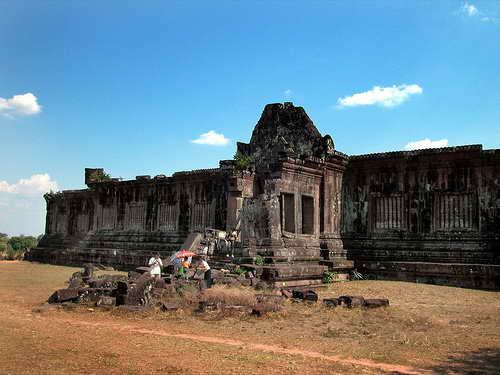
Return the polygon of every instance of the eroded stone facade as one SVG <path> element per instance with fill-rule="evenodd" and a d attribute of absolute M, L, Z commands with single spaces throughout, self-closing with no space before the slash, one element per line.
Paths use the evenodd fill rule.
<path fill-rule="evenodd" d="M 142 264 L 154 250 L 165 256 L 178 249 L 189 233 L 212 228 L 237 233 L 236 249 L 237 261 L 250 264 L 259 256 L 266 260 L 261 268 L 262 277 L 277 283 L 298 284 L 302 281 L 320 280 L 324 269 L 349 267 L 348 258 L 354 260 L 359 268 L 378 275 L 498 289 L 500 221 L 500 150 L 483 150 L 479 145 L 435 150 L 391 153 L 349 157 L 337 151 L 330 136 L 322 136 L 302 108 L 285 103 L 266 105 L 248 144 L 238 142 L 238 155 L 248 162 L 243 166 L 233 160 L 220 161 L 220 168 L 176 173 L 171 176 L 138 176 L 135 180 L 123 181 L 108 178 L 101 169 L 87 169 L 85 174 L 87 189 L 46 195 L 47 205 L 46 232 L 38 248 L 33 251 L 33 259 L 56 263 L 80 265 L 86 261 L 131 268 Z M 487 269 L 471 268 L 471 264 L 479 264 Z M 455 269 L 445 265 L 455 263 Z M 418 269 L 420 263 L 429 265 Z"/>
<path fill-rule="evenodd" d="M 500 150 L 483 150 L 480 145 L 402 152 L 394 152 L 350 157 L 348 168 L 344 177 L 343 235 L 344 245 L 359 269 L 382 276 L 420 281 L 496 289 L 500 287 L 499 271 L 500 257 Z"/>

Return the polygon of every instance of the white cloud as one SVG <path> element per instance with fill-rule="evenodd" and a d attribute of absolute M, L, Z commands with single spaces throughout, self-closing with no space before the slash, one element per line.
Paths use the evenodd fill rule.
<path fill-rule="evenodd" d="M 197 144 L 201 144 L 215 146 L 223 146 L 228 144 L 230 140 L 223 135 L 222 133 L 218 133 L 213 130 L 210 130 L 209 132 L 201 134 L 197 139 L 193 140 L 191 140 L 191 142 Z"/>
<path fill-rule="evenodd" d="M 481 11 L 474 5 L 466 1 L 462 5 L 459 9 L 457 13 L 467 17 L 479 19 L 482 22 L 489 22 L 496 23 L 497 19 L 494 15 L 485 13 L 486 12 Z"/>
<path fill-rule="evenodd" d="M 439 140 L 433 141 L 429 139 L 424 139 L 418 141 L 410 142 L 405 146 L 405 150 L 415 150 L 422 149 L 437 148 L 448 147 L 448 140 L 446 139 Z"/>
<path fill-rule="evenodd" d="M 474 5 L 467 2 L 464 2 L 461 7 L 460 10 L 461 13 L 471 17 L 478 15 L 479 15 L 479 11 L 478 10 Z"/>
<path fill-rule="evenodd" d="M 386 87 L 375 86 L 370 90 L 337 99 L 337 107 L 351 107 L 358 106 L 377 105 L 389 108 L 399 105 L 408 100 L 411 95 L 421 94 L 423 90 L 419 85 L 415 84 L 408 85 L 404 84 L 403 85 Z"/>
<path fill-rule="evenodd" d="M 51 180 L 49 174 L 35 174 L 28 178 L 20 180 L 14 183 L 9 183 L 0 179 L 0 231 L 13 235 L 17 235 L 21 233 L 30 234 L 38 234 L 43 232 L 45 217 L 45 203 L 42 194 L 51 190 L 58 191 L 58 185 L 56 181 Z"/>
<path fill-rule="evenodd" d="M 7 193 L 17 194 L 29 196 L 38 195 L 51 191 L 58 191 L 58 186 L 56 181 L 51 180 L 49 174 L 36 174 L 27 179 L 21 179 L 16 183 L 10 184 L 6 181 L 0 181 L 0 192 Z"/>
<path fill-rule="evenodd" d="M 286 99 L 290 99 L 292 97 L 293 91 L 290 89 L 286 89 L 288 90 L 285 90 L 283 94 Z"/>
<path fill-rule="evenodd" d="M 14 95 L 12 98 L 6 99 L 0 97 L 0 114 L 10 117 L 19 116 L 27 116 L 34 115 L 40 112 L 42 107 L 38 104 L 37 97 L 31 93 L 25 93 L 27 94 Z"/>

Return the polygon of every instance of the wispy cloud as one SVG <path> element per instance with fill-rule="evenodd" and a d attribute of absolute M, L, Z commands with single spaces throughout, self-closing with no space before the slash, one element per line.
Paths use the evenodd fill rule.
<path fill-rule="evenodd" d="M 470 17 L 473 17 L 479 15 L 479 12 L 476 6 L 467 2 L 464 2 L 461 7 L 460 9 L 461 13 L 466 15 Z"/>
<path fill-rule="evenodd" d="M 424 91 L 419 85 L 415 84 L 408 85 L 404 84 L 403 85 L 386 87 L 375 86 L 370 90 L 337 99 L 337 106 L 341 108 L 346 107 L 377 105 L 388 108 L 397 106 L 408 100 L 410 96 L 420 94 Z"/>
<path fill-rule="evenodd" d="M 28 196 L 39 195 L 51 191 L 58 191 L 58 186 L 56 181 L 51 180 L 49 174 L 36 174 L 26 179 L 21 179 L 17 182 L 11 184 L 4 180 L 0 180 L 0 192 L 6 193 L 17 194 Z"/>
<path fill-rule="evenodd" d="M 293 94 L 293 91 L 290 89 L 286 89 L 283 94 L 284 98 L 287 99 L 291 99 Z"/>
<path fill-rule="evenodd" d="M 448 147 L 448 140 L 446 139 L 439 140 L 433 141 L 429 139 L 424 139 L 422 140 L 410 142 L 406 145 L 404 149 L 407 150 L 415 150 L 422 149 L 437 148 Z"/>
<path fill-rule="evenodd" d="M 466 1 L 462 3 L 462 4 L 458 11 L 458 14 L 460 14 L 466 17 L 473 18 L 480 20 L 482 22 L 491 22 L 496 23 L 496 17 L 493 16 L 495 15 L 487 14 L 483 11 L 478 9 L 475 5 Z"/>
<path fill-rule="evenodd" d="M 211 130 L 206 133 L 201 134 L 197 139 L 193 140 L 191 140 L 191 143 L 208 145 L 215 146 L 223 146 L 228 144 L 230 140 L 223 135 L 222 133 L 218 133 L 213 130 Z"/>
<path fill-rule="evenodd" d="M 14 95 L 13 97 L 6 99 L 0 97 L 0 114 L 8 117 L 23 116 L 27 116 L 34 115 L 40 113 L 42 108 L 39 104 L 36 96 L 31 93 L 25 93 L 27 94 Z"/>

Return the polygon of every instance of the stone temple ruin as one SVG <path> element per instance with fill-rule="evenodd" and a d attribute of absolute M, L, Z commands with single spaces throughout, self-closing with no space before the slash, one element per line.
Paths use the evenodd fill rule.
<path fill-rule="evenodd" d="M 361 272 L 378 277 L 491 289 L 500 289 L 500 150 L 483 150 L 481 145 L 474 145 L 425 150 L 348 156 L 336 150 L 330 135 L 322 136 L 302 107 L 286 103 L 266 105 L 248 144 L 238 142 L 235 160 L 222 160 L 218 168 L 175 173 L 171 176 L 137 176 L 135 180 L 123 181 L 108 177 L 102 169 L 85 169 L 86 189 L 65 191 L 46 195 L 47 210 L 45 235 L 30 257 L 37 261 L 80 266 L 87 261 L 130 270 L 143 264 L 152 253 L 158 251 L 164 258 L 178 250 L 189 234 L 213 228 L 233 234 L 231 261 L 255 269 L 262 278 L 280 287 L 320 283 L 325 269 L 344 272 L 354 266 Z M 224 254 L 214 254 L 213 261 L 224 260 Z"/>

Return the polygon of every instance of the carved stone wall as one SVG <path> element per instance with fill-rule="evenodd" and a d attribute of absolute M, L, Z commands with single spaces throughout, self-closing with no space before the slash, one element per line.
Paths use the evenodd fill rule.
<path fill-rule="evenodd" d="M 391 274 L 407 274 L 408 264 L 395 270 L 393 264 L 388 268 L 388 262 L 415 262 L 500 265 L 500 150 L 483 151 L 481 146 L 465 146 L 451 148 L 367 155 L 351 157 L 344 178 L 344 206 L 342 227 L 344 244 L 351 259 L 355 260 L 358 267 L 374 273 Z M 462 280 L 463 285 L 470 285 L 471 280 Z M 457 279 L 466 275 L 448 277 Z M 420 265 L 419 272 L 424 272 Z"/>
<path fill-rule="evenodd" d="M 79 265 L 85 262 L 94 262 L 129 268 L 141 265 L 154 252 L 159 251 L 166 256 L 179 247 L 190 231 L 202 231 L 208 227 L 226 229 L 228 180 L 227 173 L 221 169 L 177 173 L 170 178 L 152 179 L 140 178 L 129 181 L 109 181 L 90 183 L 89 189 L 47 195 L 46 234 L 33 254 L 33 259 L 47 262 Z"/>
<path fill-rule="evenodd" d="M 234 161 L 221 161 L 219 168 L 176 173 L 169 177 L 138 176 L 135 180 L 125 181 L 110 178 L 102 169 L 86 169 L 85 178 L 88 188 L 47 195 L 46 233 L 33 255 L 33 260 L 80 265 L 86 261 L 131 268 L 141 264 L 154 252 L 158 251 L 166 256 L 178 248 L 190 232 L 213 228 L 229 231 L 241 230 L 242 252 L 248 256 L 263 255 L 269 263 L 265 269 L 270 280 L 321 279 L 325 263 L 341 267 L 348 254 L 360 270 L 386 277 L 500 289 L 500 150 L 483 150 L 481 146 L 465 146 L 451 148 L 354 156 L 349 158 L 336 150 L 330 135 L 322 136 L 304 110 L 289 103 L 275 103 L 266 106 L 254 130 L 249 144 L 238 143 L 238 152 L 253 162 L 242 168 Z"/>

